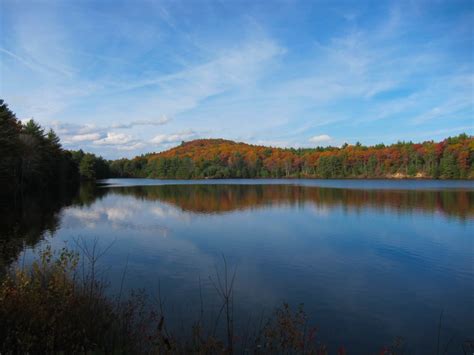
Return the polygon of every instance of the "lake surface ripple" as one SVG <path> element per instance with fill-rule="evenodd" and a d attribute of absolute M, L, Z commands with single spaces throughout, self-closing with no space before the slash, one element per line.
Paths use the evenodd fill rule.
<path fill-rule="evenodd" d="M 403 337 L 412 353 L 435 353 L 439 316 L 443 310 L 442 339 L 443 345 L 453 336 L 458 344 L 474 337 L 474 183 L 469 181 L 293 180 L 166 181 L 143 179 L 110 179 L 105 186 L 83 188 L 78 196 L 62 201 L 39 201 L 23 207 L 21 212 L 7 211 L 1 231 L 3 243 L 0 266 L 5 266 L 19 258 L 31 259 L 32 251 L 49 244 L 56 248 L 73 245 L 77 237 L 89 242 L 97 239 L 103 247 L 113 244 L 101 261 L 111 285 L 111 293 L 119 287 L 124 268 L 127 263 L 126 289 L 142 288 L 153 294 L 159 286 L 168 306 L 185 321 L 197 315 L 201 290 L 206 307 L 216 309 L 218 302 L 211 280 L 221 265 L 223 254 L 229 265 L 237 268 L 235 291 L 236 322 L 244 324 L 251 316 L 259 316 L 263 310 L 269 313 L 284 301 L 294 305 L 303 303 L 312 323 L 320 327 L 319 338 L 333 349 L 342 344 L 354 352 L 373 353 L 399 335 Z M 457 344 L 451 353 L 462 352 Z"/>

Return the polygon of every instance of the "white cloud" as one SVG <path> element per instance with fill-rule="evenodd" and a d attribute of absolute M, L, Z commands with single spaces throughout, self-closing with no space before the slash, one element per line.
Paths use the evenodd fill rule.
<path fill-rule="evenodd" d="M 68 208 L 65 213 L 83 221 L 97 221 L 100 219 L 101 215 L 100 211 L 92 210 L 88 210 L 77 208 Z"/>
<path fill-rule="evenodd" d="M 115 221 L 125 221 L 130 219 L 133 214 L 129 207 L 125 208 L 126 207 L 111 207 L 107 208 L 104 208 L 104 211 L 107 216 L 108 220 Z"/>
<path fill-rule="evenodd" d="M 184 216 L 183 215 L 176 207 L 165 204 L 161 205 L 163 206 L 155 206 L 149 209 L 149 212 L 158 217 L 163 218 L 171 218 L 169 217 L 176 218 L 181 218 Z"/>
<path fill-rule="evenodd" d="M 106 137 L 95 141 L 94 140 L 94 144 L 101 145 L 121 145 L 129 143 L 134 139 L 129 135 L 121 133 L 112 132 L 108 132 Z"/>
<path fill-rule="evenodd" d="M 319 135 L 311 137 L 309 140 L 312 143 L 316 144 L 320 144 L 329 143 L 332 139 L 329 135 L 325 134 L 321 135 Z"/>
<path fill-rule="evenodd" d="M 49 126 L 55 130 L 58 134 L 71 136 L 76 135 L 80 135 L 92 133 L 100 133 L 101 129 L 92 124 L 78 124 L 62 122 L 58 120 L 54 120 L 49 122 Z"/>
<path fill-rule="evenodd" d="M 101 135 L 98 133 L 90 133 L 86 134 L 80 134 L 72 136 L 65 136 L 63 139 L 64 143 L 72 143 L 90 141 L 95 141 L 100 139 Z"/>
<path fill-rule="evenodd" d="M 124 133 L 114 132 L 107 131 L 112 127 L 100 127 L 90 124 L 79 125 L 75 124 L 65 124 L 54 120 L 51 125 L 54 130 L 60 135 L 62 143 L 68 148 L 76 149 L 80 148 L 88 150 L 101 149 L 107 149 L 110 151 L 136 151 L 145 147 L 145 143 L 141 140 Z M 146 123 L 143 121 L 138 121 L 142 124 Z M 114 127 L 117 128 L 126 128 L 124 127 Z M 97 152 L 99 154 L 103 153 Z"/>
<path fill-rule="evenodd" d="M 145 147 L 146 145 L 142 142 L 137 142 L 135 143 L 129 143 L 125 145 L 117 146 L 117 149 L 123 151 L 132 151 L 140 149 Z"/>
<path fill-rule="evenodd" d="M 190 139 L 196 137 L 196 132 L 192 131 L 193 130 L 189 130 L 180 133 L 170 134 L 162 134 L 158 135 L 151 139 L 150 143 L 161 145 L 159 144 L 170 143 L 175 143 Z"/>
<path fill-rule="evenodd" d="M 111 128 L 131 128 L 137 126 L 160 126 L 165 124 L 171 121 L 172 120 L 168 117 L 163 115 L 163 116 L 157 119 L 139 120 L 130 122 L 130 123 L 112 125 Z"/>

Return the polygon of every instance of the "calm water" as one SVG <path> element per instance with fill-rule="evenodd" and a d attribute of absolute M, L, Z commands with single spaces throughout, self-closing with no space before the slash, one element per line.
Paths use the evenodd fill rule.
<path fill-rule="evenodd" d="M 216 268 L 222 271 L 222 254 L 230 266 L 237 268 L 235 291 L 236 323 L 245 325 L 250 316 L 257 317 L 285 301 L 293 305 L 303 303 L 312 323 L 320 327 L 319 338 L 333 349 L 341 343 L 354 352 L 374 352 L 400 335 L 404 337 L 411 353 L 435 353 L 440 312 L 444 311 L 441 339 L 443 346 L 453 335 L 455 340 L 450 353 L 461 353 L 461 341 L 474 338 L 474 182 L 421 181 L 279 180 L 166 181 L 138 179 L 112 179 L 107 187 L 82 190 L 80 196 L 53 203 L 43 201 L 30 205 L 18 216 L 12 212 L 2 230 L 4 241 L 2 261 L 5 265 L 17 257 L 29 259 L 33 250 L 49 244 L 56 248 L 73 244 L 74 237 L 90 242 L 97 238 L 102 247 L 112 246 L 102 260 L 102 267 L 111 283 L 111 292 L 118 289 L 123 270 L 127 263 L 126 288 L 141 288 L 155 294 L 159 285 L 166 305 L 183 324 L 198 314 L 199 290 L 203 293 L 205 307 L 214 312 L 217 306 L 217 299 L 209 277 L 215 278 Z"/>

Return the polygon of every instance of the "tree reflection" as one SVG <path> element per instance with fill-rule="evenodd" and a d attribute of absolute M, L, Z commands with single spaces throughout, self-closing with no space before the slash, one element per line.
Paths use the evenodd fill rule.
<path fill-rule="evenodd" d="M 118 187 L 110 188 L 111 193 L 127 195 L 132 195 L 138 198 L 150 200 L 157 200 L 173 204 L 185 211 L 197 213 L 221 213 L 262 207 L 274 205 L 295 205 L 309 203 L 321 207 L 331 208 L 340 207 L 349 210 L 355 210 L 369 208 L 380 210 L 387 209 L 410 213 L 416 211 L 427 213 L 438 213 L 463 220 L 474 215 L 474 192 L 467 190 L 374 190 L 327 188 L 287 185 L 206 185 L 173 185 L 151 186 Z"/>
<path fill-rule="evenodd" d="M 94 184 L 83 184 L 79 189 L 75 188 L 44 192 L 39 191 L 35 194 L 31 194 L 27 196 L 23 196 L 17 199 L 5 200 L 0 205 L 0 213 L 2 217 L 2 222 L 0 225 L 0 275 L 7 266 L 11 264 L 25 248 L 35 246 L 48 235 L 53 235 L 59 227 L 61 219 L 60 212 L 65 207 L 73 205 L 89 205 L 99 198 L 105 195 L 106 190 Z"/>
<path fill-rule="evenodd" d="M 107 187 L 94 184 L 82 184 L 79 190 L 69 191 L 65 190 L 50 194 L 40 194 L 23 198 L 17 201 L 5 201 L 0 207 L 2 222 L 0 226 L 0 270 L 4 270 L 27 247 L 33 247 L 47 235 L 53 235 L 60 225 L 60 213 L 63 208 L 69 206 L 88 206 L 109 194 L 129 195 L 139 199 L 160 201 L 172 204 L 187 212 L 198 213 L 221 213 L 274 206 L 311 204 L 319 208 L 342 208 L 349 211 L 355 211 L 369 208 L 379 210 L 388 209 L 402 213 L 411 213 L 417 211 L 433 214 L 438 213 L 446 216 L 465 220 L 474 216 L 474 192 L 467 190 L 444 190 L 440 191 L 420 190 L 373 190 L 330 188 L 288 185 L 177 185 L 118 187 Z"/>

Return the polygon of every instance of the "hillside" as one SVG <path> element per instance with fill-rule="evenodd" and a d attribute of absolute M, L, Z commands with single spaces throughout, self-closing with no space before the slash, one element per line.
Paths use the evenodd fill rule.
<path fill-rule="evenodd" d="M 176 157 L 184 158 L 189 157 L 194 159 L 194 157 L 203 157 L 207 159 L 211 159 L 216 156 L 218 156 L 235 153 L 239 153 L 244 154 L 250 150 L 266 149 L 266 147 L 260 146 L 255 146 L 245 143 L 222 139 L 197 139 L 188 142 L 184 142 L 180 145 L 163 152 L 155 154 L 152 154 L 152 158 L 163 157 L 169 158 Z"/>
<path fill-rule="evenodd" d="M 188 179 L 197 178 L 295 178 L 303 177 L 322 178 L 448 178 L 452 179 L 465 178 L 474 178 L 473 164 L 474 160 L 474 137 L 463 134 L 456 137 L 451 137 L 439 142 L 430 141 L 421 143 L 401 142 L 388 146 L 382 144 L 374 146 L 350 145 L 346 144 L 342 147 L 312 148 L 293 149 L 258 146 L 221 139 L 201 139 L 185 142 L 178 146 L 163 152 L 144 155 L 130 160 L 124 159 L 111 162 L 111 170 L 115 176 L 126 177 L 144 177 Z"/>

